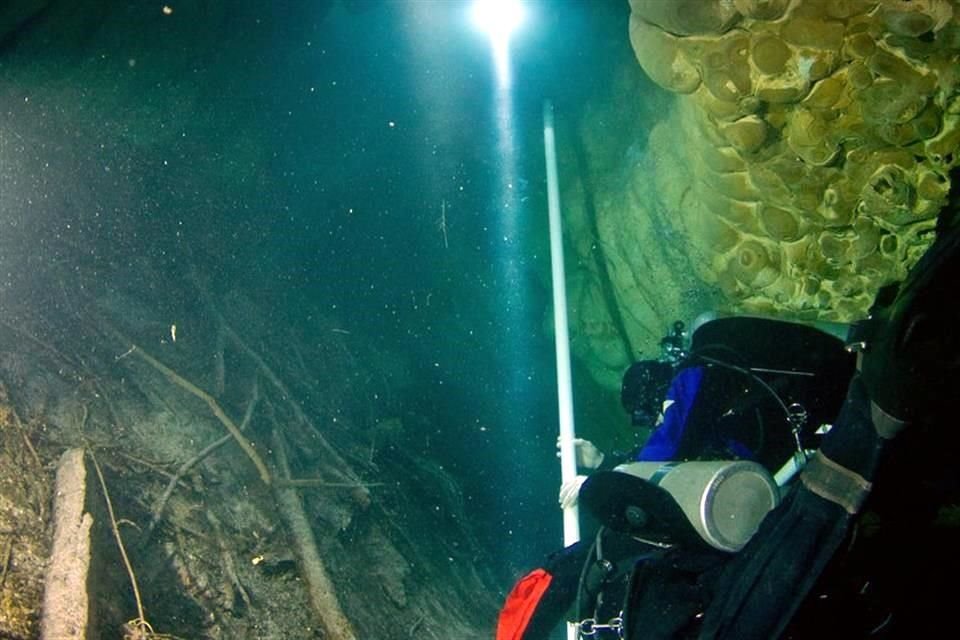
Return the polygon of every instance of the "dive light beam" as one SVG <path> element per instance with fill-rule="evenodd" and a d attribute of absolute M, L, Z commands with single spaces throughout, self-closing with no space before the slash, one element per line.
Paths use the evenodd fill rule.
<path fill-rule="evenodd" d="M 509 47 L 510 38 L 525 20 L 526 12 L 521 2 L 517 0 L 476 0 L 472 8 L 471 15 L 474 25 L 488 36 L 490 40 L 498 82 L 501 88 L 509 87 L 511 78 Z"/>

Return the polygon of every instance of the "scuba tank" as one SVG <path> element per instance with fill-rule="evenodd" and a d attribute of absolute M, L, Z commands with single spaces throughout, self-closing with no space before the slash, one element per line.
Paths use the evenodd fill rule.
<path fill-rule="evenodd" d="M 780 496 L 779 488 L 767 470 L 756 462 L 742 460 L 726 461 L 656 462 L 634 462 L 621 465 L 614 470 L 643 479 L 669 493 L 681 509 L 692 527 L 707 544 L 722 551 L 737 552 L 749 541 L 768 512 L 778 505 Z"/>

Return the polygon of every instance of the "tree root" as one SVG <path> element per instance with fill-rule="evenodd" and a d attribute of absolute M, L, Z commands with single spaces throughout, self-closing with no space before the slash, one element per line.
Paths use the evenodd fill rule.
<path fill-rule="evenodd" d="M 227 415 L 214 397 L 161 362 L 118 331 L 108 326 L 107 330 L 129 348 L 117 360 L 133 355 L 140 358 L 173 383 L 205 402 L 229 433 L 206 447 L 177 470 L 153 511 L 147 539 L 161 521 L 163 512 L 179 481 L 194 467 L 231 438 L 236 440 L 256 468 L 264 484 L 271 487 L 279 514 L 286 523 L 311 605 L 326 640 L 356 640 L 356 633 L 342 609 L 315 540 L 311 520 L 307 515 L 297 488 L 308 486 L 343 486 L 354 490 L 357 499 L 369 502 L 369 487 L 375 484 L 365 484 L 311 420 L 289 389 L 261 355 L 246 344 L 218 312 L 215 316 L 222 336 L 217 337 L 218 358 L 224 358 L 222 345 L 229 344 L 254 362 L 257 372 L 270 383 L 299 424 L 310 429 L 311 440 L 320 445 L 326 459 L 323 469 L 333 476 L 334 483 L 319 479 L 292 480 L 287 453 L 287 442 L 279 426 L 272 431 L 273 466 L 269 467 L 241 432 L 252 414 L 255 398 L 248 406 L 247 415 L 242 426 L 237 426 Z M 236 570 L 226 557 L 221 557 L 221 568 L 234 591 L 249 608 L 249 596 L 240 583 Z M 127 624 L 132 631 L 126 638 L 148 637 L 154 633 L 144 619 L 137 591 L 138 617 Z M 222 363 L 218 361 L 214 372 L 218 390 L 227 373 L 221 370 Z M 222 553 L 225 547 L 221 539 L 218 543 Z"/>
<path fill-rule="evenodd" d="M 225 579 L 221 588 L 223 599 L 221 606 L 227 610 L 233 610 L 236 595 L 238 595 L 248 610 L 252 609 L 252 602 L 238 575 L 232 552 L 225 541 L 220 522 L 213 512 L 208 509 L 206 513 L 206 517 L 216 537 L 216 544 L 220 557 L 220 566 Z"/>
<path fill-rule="evenodd" d="M 247 439 L 243 437 L 238 427 L 224 411 L 215 398 L 162 363 L 131 341 L 123 339 L 131 347 L 124 355 L 131 354 L 138 356 L 166 377 L 173 383 L 205 402 L 214 414 L 227 430 L 255 466 L 263 482 L 267 485 L 271 485 L 271 475 L 265 463 Z M 122 339 L 122 335 L 115 331 L 116 335 Z"/>
<path fill-rule="evenodd" d="M 22 455 L 17 457 L 29 457 L 29 465 L 33 466 L 33 472 L 39 491 L 28 491 L 29 498 L 41 520 L 45 521 L 47 516 L 48 484 L 43 463 L 30 438 L 29 430 L 21 418 L 5 384 L 0 380 L 0 420 L 2 420 L 3 412 L 7 414 L 22 442 L 25 450 L 30 455 L 26 456 Z"/>
<path fill-rule="evenodd" d="M 315 426 L 283 382 L 261 356 L 244 342 L 240 336 L 230 327 L 224 319 L 220 317 L 220 325 L 227 336 L 236 346 L 253 360 L 266 378 L 273 384 L 290 407 L 299 421 L 312 429 L 312 434 L 330 458 L 332 463 L 328 468 L 347 481 L 352 481 L 358 486 L 364 501 L 369 501 L 369 492 L 363 487 L 360 479 L 346 462 Z"/>
<path fill-rule="evenodd" d="M 384 483 L 378 482 L 365 483 L 359 482 L 329 482 L 319 478 L 305 478 L 303 479 L 275 479 L 274 485 L 283 488 L 314 488 L 312 487 L 335 488 L 366 489 L 370 487 L 384 486 Z"/>
<path fill-rule="evenodd" d="M 6 548 L 3 554 L 2 567 L 2 571 L 0 571 L 0 591 L 4 588 L 9 570 L 11 561 L 14 538 L 14 536 L 12 535 L 7 538 Z"/>
<path fill-rule="evenodd" d="M 122 458 L 133 465 L 144 468 L 167 479 L 173 478 L 175 474 L 168 471 L 161 466 L 168 463 L 147 460 L 143 458 L 125 452 L 120 449 L 115 452 L 118 457 Z M 177 482 L 181 487 L 190 488 L 182 478 Z"/>
<path fill-rule="evenodd" d="M 167 502 L 172 495 L 178 483 L 189 471 L 216 450 L 228 442 L 233 438 L 233 433 L 225 435 L 208 445 L 195 456 L 183 464 L 171 478 L 162 496 L 152 511 L 151 520 L 145 534 L 143 544 L 149 540 L 155 528 L 160 521 Z M 259 400 L 259 385 L 255 382 L 251 396 L 243 419 L 238 428 L 241 431 L 245 430 L 251 419 L 255 408 Z"/>
<path fill-rule="evenodd" d="M 137 618 L 127 622 L 124 628 L 124 638 L 147 638 L 155 635 L 152 628 L 145 618 L 143 605 L 135 573 L 129 559 L 119 530 L 112 503 L 106 483 L 95 455 L 92 451 L 88 449 L 87 453 L 91 460 L 98 478 L 106 505 L 112 531 L 131 584 L 137 609 Z"/>
<path fill-rule="evenodd" d="M 76 369 L 76 363 L 68 358 L 51 344 L 42 340 L 33 334 L 26 330 L 16 326 L 0 318 L 0 324 L 19 336 L 23 337 L 34 344 L 39 347 L 54 359 L 58 364 L 65 365 L 72 370 Z"/>
<path fill-rule="evenodd" d="M 226 434 L 203 449 L 193 458 L 183 464 L 171 478 L 164 492 L 151 513 L 151 520 L 146 530 L 142 544 L 145 545 L 150 539 L 156 527 L 160 522 L 166 505 L 183 476 L 204 459 L 217 449 L 232 439 L 232 434 Z"/>
<path fill-rule="evenodd" d="M 225 342 L 223 332 L 218 330 L 216 337 L 216 344 L 214 358 L 214 381 L 214 393 L 218 398 L 225 393 L 226 385 L 225 348 Z"/>

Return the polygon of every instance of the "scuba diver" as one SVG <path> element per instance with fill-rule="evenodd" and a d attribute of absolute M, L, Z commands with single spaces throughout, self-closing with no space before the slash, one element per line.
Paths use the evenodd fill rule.
<path fill-rule="evenodd" d="M 943 424 L 951 417 L 960 362 L 960 310 L 952 303 L 960 273 L 960 228 L 956 206 L 941 213 L 934 243 L 901 284 L 881 289 L 866 319 L 851 326 L 843 341 L 815 328 L 762 318 L 714 318 L 694 328 L 690 352 L 674 366 L 659 424 L 645 445 L 619 466 L 586 440 L 578 442 L 578 461 L 593 472 L 562 488 L 561 500 L 578 500 L 600 525 L 596 536 L 554 553 L 544 565 L 519 580 L 501 610 L 496 640 L 544 639 L 566 619 L 576 623 L 581 638 L 669 639 L 680 638 L 765 640 L 780 637 L 907 637 L 920 625 L 916 620 L 949 610 L 949 597 L 923 571 L 959 569 L 947 505 L 955 503 L 960 487 L 953 460 L 960 435 Z M 757 521 L 735 544 L 725 548 L 707 537 L 703 513 L 683 508 L 692 496 L 666 489 L 666 479 L 696 461 L 721 455 L 731 464 L 750 461 L 773 475 L 778 491 L 773 505 L 749 516 Z M 692 497 L 704 504 L 726 503 L 726 516 L 739 517 L 737 499 L 719 499 L 705 491 Z M 633 473 L 630 466 L 653 463 L 663 471 Z M 643 377 L 661 367 L 639 366 Z M 774 468 L 786 453 L 785 474 Z M 913 491 L 901 490 L 906 479 Z"/>
<path fill-rule="evenodd" d="M 720 318 L 704 316 L 696 321 L 689 350 L 683 323 L 678 321 L 661 343 L 660 358 L 636 362 L 626 370 L 621 383 L 621 403 L 634 427 L 653 429 L 646 441 L 631 452 L 606 455 L 588 440 L 575 440 L 578 466 L 592 475 L 579 475 L 561 487 L 559 499 L 563 508 L 581 500 L 602 526 L 594 540 L 577 543 L 552 555 L 546 565 L 520 580 L 503 611 L 498 639 L 545 639 L 569 609 L 580 609 L 574 618 L 597 630 L 598 611 L 612 606 L 615 624 L 624 624 L 618 610 L 640 560 L 651 566 L 682 540 L 697 551 L 687 550 L 685 560 L 714 563 L 726 556 L 705 542 L 662 486 L 688 482 L 690 466 L 673 468 L 678 462 L 702 460 L 743 461 L 722 470 L 727 477 L 736 471 L 738 480 L 726 485 L 743 489 L 758 481 L 767 494 L 753 521 L 771 508 L 776 498 L 772 475 L 800 451 L 815 449 L 816 429 L 839 409 L 843 379 L 852 373 L 853 361 L 840 340 L 809 327 L 761 318 Z M 715 532 L 703 531 L 720 549 L 728 551 L 743 544 L 729 536 L 743 537 L 752 531 L 728 532 L 722 541 Z M 522 631 L 517 631 L 509 611 L 522 604 L 530 610 Z M 646 465 L 647 477 L 637 478 L 633 468 Z"/>

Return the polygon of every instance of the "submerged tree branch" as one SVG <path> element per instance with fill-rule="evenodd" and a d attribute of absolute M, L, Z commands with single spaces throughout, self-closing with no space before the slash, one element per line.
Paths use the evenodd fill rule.
<path fill-rule="evenodd" d="M 365 483 L 343 482 L 329 482 L 319 478 L 303 478 L 301 479 L 277 479 L 274 481 L 276 486 L 286 488 L 334 487 L 339 488 L 349 488 L 353 489 L 375 487 L 385 485 L 381 482 Z"/>
<path fill-rule="evenodd" d="M 152 512 L 151 520 L 144 537 L 144 543 L 149 539 L 157 525 L 160 521 L 166 504 L 173 493 L 179 481 L 195 466 L 220 447 L 230 441 L 232 434 L 227 434 L 208 445 L 195 456 L 183 464 L 171 478 L 165 491 Z M 259 399 L 259 385 L 255 383 L 244 417 L 239 429 L 244 430 L 252 417 L 255 407 Z"/>
<path fill-rule="evenodd" d="M 285 520 L 292 536 L 302 575 L 305 579 L 310 600 L 323 628 L 325 638 L 332 640 L 356 640 L 354 629 L 342 610 L 331 580 L 317 548 L 310 522 L 305 512 L 299 495 L 293 488 L 283 488 L 277 484 L 272 487 L 278 504 L 278 509 Z M 278 430 L 274 430 L 272 439 L 275 458 L 281 479 L 289 478 L 290 470 L 283 438 Z"/>
<path fill-rule="evenodd" d="M 330 457 L 333 463 L 329 468 L 347 480 L 355 482 L 362 494 L 365 500 L 369 500 L 369 494 L 360 479 L 346 462 L 316 427 L 296 400 L 294 396 L 279 377 L 266 362 L 261 355 L 250 347 L 246 343 L 228 323 L 221 316 L 220 324 L 229 339 L 255 362 L 263 374 L 278 390 L 294 412 L 298 420 L 311 428 L 317 441 Z"/>
<path fill-rule="evenodd" d="M 128 625 L 141 634 L 140 637 L 146 637 L 153 633 L 152 627 L 146 619 L 136 576 L 128 556 L 119 530 L 112 503 L 102 471 L 92 450 L 86 450 L 90 458 L 99 481 L 103 496 L 105 501 L 111 528 L 113 534 L 130 581 L 134 596 L 137 610 L 137 618 L 128 622 Z"/>
<path fill-rule="evenodd" d="M 257 469 L 261 479 L 267 485 L 271 485 L 271 474 L 262 459 L 247 439 L 242 434 L 237 426 L 224 411 L 215 398 L 162 363 L 131 341 L 124 338 L 125 343 L 131 345 L 127 353 L 138 356 L 166 377 L 173 383 L 204 401 L 219 420 L 229 432 L 250 459 Z M 121 337 L 119 332 L 114 332 Z"/>

